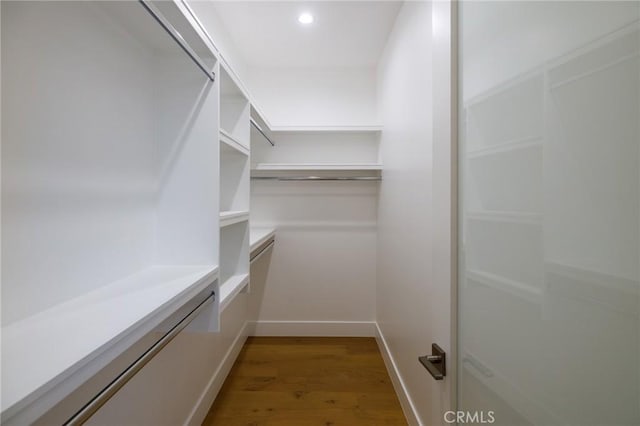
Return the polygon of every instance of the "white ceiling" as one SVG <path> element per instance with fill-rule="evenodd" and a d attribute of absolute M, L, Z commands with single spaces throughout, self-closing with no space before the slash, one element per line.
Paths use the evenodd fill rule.
<path fill-rule="evenodd" d="M 271 68 L 368 68 L 376 66 L 401 5 L 398 1 L 215 1 L 216 9 L 239 53 L 250 67 Z M 297 22 L 301 12 L 309 12 L 314 16 L 315 22 L 306 26 Z"/>

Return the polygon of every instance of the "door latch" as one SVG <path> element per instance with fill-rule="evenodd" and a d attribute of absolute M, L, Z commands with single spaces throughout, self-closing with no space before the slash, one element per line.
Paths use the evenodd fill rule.
<path fill-rule="evenodd" d="M 442 380 L 446 375 L 446 354 L 444 350 L 437 345 L 438 344 L 432 343 L 432 354 L 423 356 L 418 358 L 420 362 L 429 372 L 435 380 Z"/>

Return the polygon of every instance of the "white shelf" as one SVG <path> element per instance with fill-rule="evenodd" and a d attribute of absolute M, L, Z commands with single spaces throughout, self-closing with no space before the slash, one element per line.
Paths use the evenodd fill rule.
<path fill-rule="evenodd" d="M 360 132 L 364 133 L 373 132 L 379 132 L 383 130 L 383 125 L 374 124 L 372 125 L 358 125 L 348 126 L 349 125 L 322 126 L 271 126 L 269 130 L 273 132 Z"/>
<path fill-rule="evenodd" d="M 265 242 L 271 238 L 275 236 L 276 228 L 250 228 L 250 252 L 252 252 L 259 247 Z"/>
<path fill-rule="evenodd" d="M 84 295 L 2 328 L 2 414 L 8 417 L 47 392 L 51 388 L 96 359 L 101 353 L 119 346 L 124 350 L 130 343 L 124 338 L 137 330 L 161 321 L 217 279 L 218 268 L 214 266 L 162 266 L 150 267 Z"/>
<path fill-rule="evenodd" d="M 230 276 L 220 287 L 220 295 L 219 308 L 221 313 L 235 297 L 238 294 L 242 291 L 244 287 L 248 284 L 249 280 L 249 274 L 247 273 Z"/>
<path fill-rule="evenodd" d="M 260 171 L 303 171 L 307 170 L 326 171 L 361 171 L 365 170 L 380 171 L 384 167 L 379 163 L 258 163 L 253 170 Z"/>
<path fill-rule="evenodd" d="M 226 147 L 230 148 L 236 152 L 246 156 L 249 155 L 249 149 L 247 145 L 239 141 L 232 136 L 226 131 L 220 128 L 220 142 L 225 145 L 221 145 L 222 148 Z"/>
<path fill-rule="evenodd" d="M 220 227 L 225 227 L 237 223 L 249 220 L 249 211 L 224 211 L 220 213 Z"/>

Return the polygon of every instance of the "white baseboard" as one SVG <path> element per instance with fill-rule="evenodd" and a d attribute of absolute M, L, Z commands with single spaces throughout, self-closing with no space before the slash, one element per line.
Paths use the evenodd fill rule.
<path fill-rule="evenodd" d="M 344 337 L 376 337 L 376 323 L 372 321 L 258 321 L 251 324 L 249 334 L 255 336 L 303 336 Z"/>
<path fill-rule="evenodd" d="M 203 422 L 208 412 L 238 356 L 246 340 L 250 324 L 246 322 L 222 360 L 218 368 L 210 380 L 201 396 L 197 402 L 184 425 L 201 425 Z"/>
<path fill-rule="evenodd" d="M 377 323 L 375 323 L 375 334 L 376 340 L 395 390 L 406 418 L 410 425 L 421 425 L 417 413 L 415 406 L 400 375 L 396 364 L 387 344 L 383 334 Z"/>

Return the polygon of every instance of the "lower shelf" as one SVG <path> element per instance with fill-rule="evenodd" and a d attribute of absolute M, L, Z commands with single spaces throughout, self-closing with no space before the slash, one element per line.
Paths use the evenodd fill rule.
<path fill-rule="evenodd" d="M 147 268 L 86 294 L 35 315 L 2 328 L 2 417 L 11 416 L 50 390 L 53 385 L 66 379 L 95 359 L 107 349 L 116 351 L 117 347 L 126 345 L 127 336 L 132 336 L 136 331 L 157 324 L 217 279 L 218 268 L 214 266 L 190 266 L 156 265 Z"/>
<path fill-rule="evenodd" d="M 240 274 L 234 275 L 225 280 L 220 286 L 220 294 L 219 309 L 221 313 L 229 304 L 237 294 L 239 294 L 248 283 L 249 281 L 249 273 Z"/>

